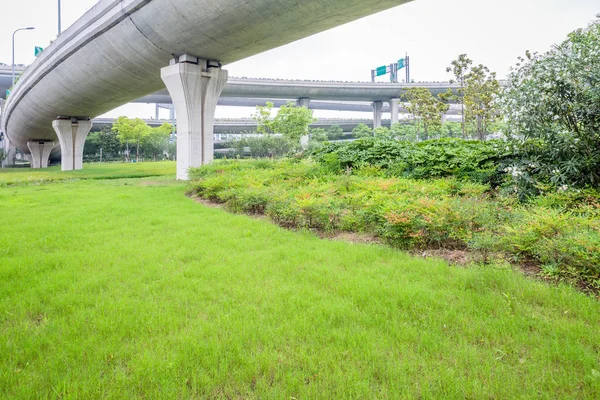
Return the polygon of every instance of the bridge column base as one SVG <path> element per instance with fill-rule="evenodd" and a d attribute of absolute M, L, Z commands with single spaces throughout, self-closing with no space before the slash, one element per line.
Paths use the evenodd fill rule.
<path fill-rule="evenodd" d="M 58 119 L 53 121 L 52 125 L 59 139 L 61 151 L 61 171 L 80 170 L 83 168 L 83 150 L 86 138 L 92 126 L 92 121 L 88 119 L 81 120 L 76 118 L 71 118 L 67 119 Z"/>
<path fill-rule="evenodd" d="M 228 72 L 221 69 L 219 63 L 203 60 L 187 55 L 183 55 L 177 59 L 173 59 L 170 65 L 161 69 L 161 77 L 173 101 L 177 117 L 177 180 L 189 180 L 188 169 L 212 162 L 214 155 L 214 116 L 218 100 L 228 78 Z"/>
<path fill-rule="evenodd" d="M 54 147 L 54 142 L 48 141 L 38 140 L 33 140 L 26 143 L 31 153 L 31 167 L 35 169 L 46 168 L 48 167 L 48 163 L 49 157 L 51 152 Z"/>
<path fill-rule="evenodd" d="M 383 102 L 381 101 L 376 101 L 372 103 L 373 111 L 373 129 L 376 129 L 382 126 L 382 114 Z"/>
<path fill-rule="evenodd" d="M 399 122 L 399 99 L 397 98 L 393 98 L 389 100 L 390 109 L 391 125 L 393 125 Z"/>
<path fill-rule="evenodd" d="M 6 151 L 6 156 L 2 162 L 2 167 L 10 167 L 15 165 L 16 149 L 17 148 L 8 142 L 6 145 L 4 150 Z"/>

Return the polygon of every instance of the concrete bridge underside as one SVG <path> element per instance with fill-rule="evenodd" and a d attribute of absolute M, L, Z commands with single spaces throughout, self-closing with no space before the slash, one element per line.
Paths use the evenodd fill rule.
<path fill-rule="evenodd" d="M 76 157 L 90 119 L 126 103 L 167 87 L 178 111 L 180 132 L 178 142 L 190 157 L 177 157 L 185 164 L 178 168 L 178 178 L 187 178 L 187 168 L 210 160 L 195 155 L 199 148 L 204 155 L 211 143 L 214 109 L 227 77 L 221 66 L 279 46 L 379 11 L 405 3 L 410 0 L 306 0 L 299 2 L 284 0 L 107 0 L 101 0 L 52 43 L 23 74 L 8 100 L 3 113 L 2 129 L 12 143 L 23 149 L 31 148 L 28 142 L 59 141 L 63 156 Z"/>

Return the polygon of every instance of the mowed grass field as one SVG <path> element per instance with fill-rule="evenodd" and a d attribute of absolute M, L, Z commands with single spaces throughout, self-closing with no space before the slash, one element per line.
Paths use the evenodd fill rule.
<path fill-rule="evenodd" d="M 130 163 L 129 164 L 119 163 L 90 164 L 86 164 L 83 170 L 61 172 L 60 166 L 53 166 L 46 169 L 16 168 L 0 169 L 0 187 L 20 185 L 37 185 L 51 182 L 86 179 L 107 179 L 130 178 L 138 178 L 163 175 L 166 176 L 173 175 L 175 170 L 175 162 L 164 162 Z"/>
<path fill-rule="evenodd" d="M 185 184 L 173 180 L 174 164 L 164 168 L 170 175 L 132 179 L 98 179 L 125 176 L 133 169 L 157 168 L 154 164 L 128 164 L 107 172 L 102 165 L 85 165 L 84 172 L 95 179 L 27 185 L 10 176 L 23 171 L 2 172 L 2 179 L 14 183 L 0 189 L 0 398 L 15 399 L 59 398 L 239 398 L 312 399 L 317 398 L 422 399 L 595 399 L 600 398 L 600 302 L 567 286 L 554 286 L 525 277 L 506 267 L 455 267 L 437 260 L 415 258 L 390 248 L 322 240 L 310 234 L 286 231 L 263 219 L 255 219 L 204 206 L 184 196 Z M 60 171 L 44 171 L 49 180 L 61 175 Z"/>

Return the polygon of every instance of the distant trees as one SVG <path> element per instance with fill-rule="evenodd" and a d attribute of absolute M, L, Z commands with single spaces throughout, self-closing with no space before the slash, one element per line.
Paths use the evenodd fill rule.
<path fill-rule="evenodd" d="M 175 144 L 170 142 L 169 138 L 172 131 L 172 125 L 168 123 L 152 128 L 139 118 L 131 119 L 124 117 L 118 117 L 112 127 L 104 127 L 101 131 L 89 133 L 84 149 L 84 156 L 89 159 L 91 158 L 100 161 L 113 161 L 124 157 L 128 163 L 131 158 L 131 149 L 135 148 L 137 162 L 144 158 L 151 158 L 155 160 L 169 158 L 175 151 Z"/>
<path fill-rule="evenodd" d="M 495 73 L 490 71 L 487 67 L 481 64 L 472 67 L 473 61 L 464 54 L 460 54 L 457 59 L 451 62 L 451 66 L 446 69 L 447 72 L 452 72 L 455 79 L 451 80 L 450 83 L 457 82 L 460 86 L 457 90 L 455 95 L 449 93 L 442 96 L 445 100 L 457 100 L 461 105 L 461 127 L 463 139 L 467 137 L 467 125 L 472 126 L 478 139 L 484 140 L 488 131 L 488 127 L 498 118 L 498 112 L 496 102 L 501 90 L 500 85 Z"/>
<path fill-rule="evenodd" d="M 300 138 L 308 134 L 308 129 L 310 124 L 316 121 L 311 110 L 307 108 L 296 106 L 293 102 L 289 102 L 285 105 L 281 106 L 275 117 L 271 116 L 273 107 L 273 103 L 267 102 L 265 106 L 257 106 L 253 118 L 257 123 L 257 132 L 265 134 L 272 134 L 276 133 L 281 134 L 285 137 L 294 142 L 300 142 Z"/>
<path fill-rule="evenodd" d="M 429 133 L 432 128 L 439 129 L 442 124 L 442 115 L 449 109 L 448 105 L 435 98 L 427 88 L 419 87 L 413 87 L 408 89 L 401 95 L 408 103 L 406 107 L 409 112 L 415 116 L 415 124 L 417 128 L 417 136 L 422 126 L 423 129 L 423 139 L 426 140 L 429 138 Z"/>

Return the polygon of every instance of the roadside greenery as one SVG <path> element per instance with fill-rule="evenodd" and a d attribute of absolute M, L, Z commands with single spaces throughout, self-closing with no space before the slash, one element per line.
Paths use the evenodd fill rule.
<path fill-rule="evenodd" d="M 265 106 L 257 106 L 253 119 L 258 123 L 257 132 L 264 134 L 280 134 L 292 141 L 299 143 L 301 137 L 308 135 L 310 124 L 316 121 L 310 109 L 303 107 L 296 106 L 293 102 L 288 102 L 287 104 L 280 107 L 275 117 L 272 116 L 273 103 L 267 102 Z"/>
<path fill-rule="evenodd" d="M 356 244 L 319 239 L 313 235 L 287 231 L 264 220 L 235 215 L 197 203 L 183 195 L 184 184 L 174 180 L 175 164 L 169 163 L 169 177 L 58 182 L 41 185 L 0 188 L 4 227 L 0 232 L 0 395 L 6 399 L 69 398 L 96 399 L 212 399 L 229 398 L 268 399 L 366 398 L 481 399 L 596 399 L 600 397 L 598 352 L 600 311 L 597 301 L 564 285 L 550 285 L 526 278 L 502 264 L 458 269 L 440 260 L 417 258 L 384 246 Z M 103 174 L 104 164 L 89 164 L 83 172 L 113 178 L 166 163 L 111 164 L 119 169 Z M 268 161 L 217 164 L 209 168 L 221 168 L 223 178 L 237 165 L 254 166 L 243 175 L 250 181 L 273 172 Z M 310 193 L 323 190 L 325 179 L 315 175 L 315 186 L 298 193 L 303 209 L 309 209 Z M 299 183 L 301 171 L 282 167 L 278 182 L 286 178 Z M 423 185 L 428 196 L 449 189 L 441 180 L 439 185 Z M 462 195 L 480 190 L 478 185 L 460 185 Z M 53 168 L 44 172 L 59 178 L 65 174 Z M 407 189 L 415 197 L 420 189 L 417 182 Z M 350 176 L 348 184 L 370 187 Z M 381 188 L 370 190 L 377 199 Z"/>
<path fill-rule="evenodd" d="M 84 147 L 84 160 L 89 161 L 112 161 L 123 160 L 127 162 L 132 160 L 131 153 L 135 152 L 135 159 L 138 163 L 143 160 L 147 161 L 151 160 L 156 161 L 173 159 L 176 152 L 176 143 L 171 142 L 172 125 L 168 123 L 153 128 L 140 118 L 130 119 L 126 117 L 119 117 L 111 128 L 104 128 L 98 132 L 93 132 L 89 134 Z"/>
<path fill-rule="evenodd" d="M 418 143 L 382 136 L 384 137 L 368 137 L 349 143 L 326 143 L 310 152 L 313 158 L 331 171 L 337 173 L 356 168 L 371 168 L 380 169 L 389 176 L 406 177 L 423 179 L 453 176 L 460 179 L 466 178 L 476 182 L 500 185 L 505 174 L 504 165 L 508 165 L 515 156 L 512 149 L 504 141 L 467 141 L 459 139 L 448 139 L 432 140 Z"/>
<path fill-rule="evenodd" d="M 515 186 L 525 193 L 534 194 L 550 190 L 571 188 L 600 187 L 600 21 L 596 21 L 587 28 L 578 30 L 570 34 L 567 40 L 543 54 L 528 52 L 508 77 L 508 86 L 502 98 L 502 105 L 511 142 L 524 153 L 524 157 L 512 167 Z"/>
<path fill-rule="evenodd" d="M 475 181 L 487 181 L 495 153 L 493 143 L 479 151 L 479 156 L 470 156 L 459 149 L 443 153 L 455 169 L 443 169 L 444 163 L 435 162 L 411 169 L 413 177 L 449 177 L 425 181 L 395 177 L 405 176 L 406 167 L 400 167 L 401 174 L 395 174 L 395 162 L 382 155 L 396 154 L 400 159 L 411 157 L 405 148 L 383 147 L 384 153 L 378 153 L 379 147 L 365 148 L 362 155 L 372 163 L 357 163 L 340 154 L 333 163 L 326 152 L 315 157 L 320 163 L 309 160 L 251 161 L 228 161 L 192 170 L 189 192 L 202 198 L 225 205 L 231 211 L 267 215 L 275 222 L 285 227 L 310 229 L 322 232 L 350 232 L 371 234 L 396 247 L 409 250 L 438 248 L 468 250 L 480 255 L 483 262 L 488 262 L 490 254 L 540 265 L 546 276 L 576 282 L 593 291 L 600 290 L 600 193 L 589 192 L 581 199 L 581 194 L 576 192 L 539 197 L 534 203 L 520 204 L 512 197 L 496 197 L 488 185 L 459 179 L 465 175 L 478 177 Z M 421 155 L 452 147 L 452 142 L 427 144 Z"/>
<path fill-rule="evenodd" d="M 423 130 L 423 140 L 428 140 L 430 129 L 440 129 L 442 125 L 442 115 L 449 110 L 449 106 L 441 101 L 435 98 L 427 88 L 418 87 L 414 87 L 406 90 L 402 97 L 408 102 L 406 106 L 408 111 L 414 116 L 417 136 L 419 135 L 421 126 Z"/>

